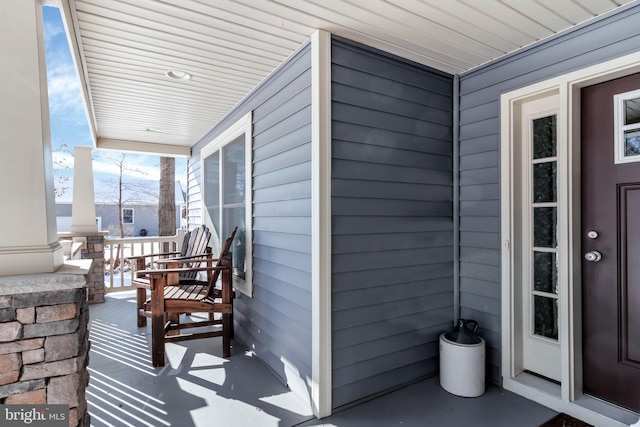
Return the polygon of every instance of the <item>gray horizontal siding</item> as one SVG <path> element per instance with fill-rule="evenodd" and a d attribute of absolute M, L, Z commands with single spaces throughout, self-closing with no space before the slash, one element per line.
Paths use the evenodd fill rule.
<path fill-rule="evenodd" d="M 130 236 L 139 236 L 142 229 L 144 229 L 150 237 L 158 234 L 158 205 L 146 205 L 126 203 L 123 208 L 132 208 L 134 211 L 134 224 L 125 224 L 125 233 Z M 119 223 L 119 210 L 115 201 L 112 203 L 100 203 L 95 205 L 96 211 L 96 217 L 101 217 L 101 222 L 102 230 L 107 231 L 116 236 L 120 234 Z M 72 217 L 73 208 L 72 203 L 55 203 L 56 217 Z M 176 228 L 180 227 L 180 211 L 181 207 L 177 206 Z"/>
<path fill-rule="evenodd" d="M 72 216 L 72 204 L 70 203 L 56 203 L 55 206 L 56 212 L 56 216 L 59 217 L 68 217 Z"/>
<path fill-rule="evenodd" d="M 193 224 L 200 223 L 200 149 L 250 110 L 253 115 L 253 169 L 252 173 L 253 217 L 253 273 L 254 293 L 252 298 L 239 294 L 235 301 L 236 337 L 250 348 L 285 382 L 291 381 L 291 372 L 300 373 L 294 392 L 311 376 L 311 125 L 311 65 L 310 44 L 303 47 L 242 101 L 225 119 L 194 147 L 189 170 L 189 216 Z"/>
<path fill-rule="evenodd" d="M 460 76 L 460 292 L 461 316 L 477 319 L 481 325 L 480 332 L 487 340 L 491 376 L 496 382 L 500 381 L 500 247 L 499 154 L 500 136 L 499 98 L 502 93 L 636 51 L 640 45 L 640 35 L 637 30 L 640 19 L 640 5 L 636 4 L 622 9 L 618 13 L 610 15 L 467 74 Z"/>
<path fill-rule="evenodd" d="M 123 208 L 129 208 L 133 209 L 133 216 L 134 222 L 131 224 L 124 224 L 125 236 L 140 236 L 141 231 L 145 229 L 145 234 L 149 236 L 158 236 L 158 205 L 142 205 L 138 204 L 124 203 Z M 109 232 L 109 234 L 119 236 L 120 232 L 119 218 L 120 212 L 116 201 L 108 204 L 100 203 L 95 205 L 96 217 L 100 217 L 102 230 Z M 176 227 L 179 228 L 180 216 L 180 207 L 176 206 Z"/>
<path fill-rule="evenodd" d="M 450 327 L 453 310 L 452 157 L 452 78 L 335 37 L 332 47 L 332 319 L 333 406 L 338 407 L 437 372 L 438 334 Z"/>

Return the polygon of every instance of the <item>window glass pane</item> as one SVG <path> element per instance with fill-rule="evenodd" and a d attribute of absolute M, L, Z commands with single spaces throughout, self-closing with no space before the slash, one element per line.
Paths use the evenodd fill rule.
<path fill-rule="evenodd" d="M 634 98 L 636 99 L 631 99 L 624 101 L 625 119 L 625 125 L 640 123 L 640 98 Z"/>
<path fill-rule="evenodd" d="M 624 134 L 625 141 L 624 144 L 624 156 L 631 156 L 640 155 L 640 130 L 633 130 L 631 131 L 625 131 Z"/>
<path fill-rule="evenodd" d="M 134 222 L 134 215 L 133 210 L 134 209 L 126 208 L 122 210 L 123 214 L 123 223 L 126 224 L 133 224 Z"/>
<path fill-rule="evenodd" d="M 556 157 L 556 115 L 545 117 L 533 120 L 533 149 L 534 159 L 552 157 Z"/>
<path fill-rule="evenodd" d="M 556 235 L 557 221 L 556 207 L 537 207 L 533 209 L 534 211 L 534 247 L 544 247 L 555 248 L 557 245 Z"/>
<path fill-rule="evenodd" d="M 219 206 L 219 199 L 220 193 L 219 184 L 220 157 L 219 150 L 204 159 L 204 178 L 205 182 L 203 195 L 207 214 L 210 222 L 217 233 L 219 233 L 220 229 L 219 219 L 220 215 Z"/>
<path fill-rule="evenodd" d="M 224 223 L 223 234 L 224 238 L 228 237 L 231 233 L 234 227 L 239 227 L 232 245 L 232 254 L 234 273 L 241 278 L 245 278 L 246 268 L 245 228 L 245 208 L 243 207 L 223 208 L 223 213 Z"/>
<path fill-rule="evenodd" d="M 558 305 L 556 299 L 539 296 L 534 296 L 534 334 L 545 337 L 557 340 L 558 338 Z"/>
<path fill-rule="evenodd" d="M 224 204 L 239 203 L 244 203 L 245 199 L 245 143 L 243 134 L 227 145 L 223 148 L 224 164 L 223 162 Z"/>
<path fill-rule="evenodd" d="M 557 253 L 534 252 L 534 290 L 539 291 L 557 294 Z"/>
<path fill-rule="evenodd" d="M 556 186 L 557 162 L 546 162 L 533 165 L 533 181 L 534 187 L 533 196 L 533 203 L 552 202 L 557 201 Z"/>

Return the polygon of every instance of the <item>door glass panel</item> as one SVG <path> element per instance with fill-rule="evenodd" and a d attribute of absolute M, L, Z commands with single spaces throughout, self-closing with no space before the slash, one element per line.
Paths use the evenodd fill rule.
<path fill-rule="evenodd" d="M 542 252 L 534 251 L 534 290 L 543 292 L 558 294 L 557 283 L 558 272 L 557 259 L 557 254 L 554 252 Z"/>
<path fill-rule="evenodd" d="M 533 120 L 533 155 L 534 159 L 547 158 L 556 156 L 556 115 L 553 115 Z"/>
<path fill-rule="evenodd" d="M 636 90 L 629 92 L 614 95 L 614 116 L 615 114 L 614 138 L 615 150 L 614 148 L 615 164 L 636 162 L 640 162 L 640 97 L 638 96 L 640 90 Z"/>
<path fill-rule="evenodd" d="M 557 122 L 555 114 L 537 119 L 532 120 L 532 156 L 530 160 L 530 183 L 532 218 L 531 222 L 533 242 L 530 272 L 529 296 L 532 303 L 532 310 L 530 324 L 533 334 L 550 339 L 558 340 L 558 281 L 557 238 L 558 228 L 557 209 L 558 203 L 557 180 L 558 176 L 557 165 L 557 143 L 556 136 Z"/>
<path fill-rule="evenodd" d="M 539 163 L 533 165 L 533 183 L 534 187 L 533 192 L 534 203 L 551 202 L 555 202 L 557 197 L 556 192 L 556 168 L 557 163 L 553 161 L 551 162 Z"/>
<path fill-rule="evenodd" d="M 640 98 L 636 98 L 632 99 L 624 100 L 624 113 L 625 115 L 624 120 L 624 124 L 627 125 L 640 123 Z"/>
<path fill-rule="evenodd" d="M 558 339 L 558 305 L 556 299 L 542 296 L 534 296 L 534 334 L 544 337 L 556 340 Z"/>
<path fill-rule="evenodd" d="M 633 130 L 631 131 L 624 131 L 624 156 L 631 156 L 640 155 L 640 130 Z"/>
<path fill-rule="evenodd" d="M 557 216 L 557 209 L 554 207 L 534 207 L 533 211 L 534 211 L 533 225 L 534 229 L 534 246 L 537 247 L 556 248 L 557 244 L 556 236 Z"/>

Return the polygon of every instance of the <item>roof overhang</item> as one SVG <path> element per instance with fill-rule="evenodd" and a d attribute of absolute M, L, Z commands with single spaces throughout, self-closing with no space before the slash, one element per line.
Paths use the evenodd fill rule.
<path fill-rule="evenodd" d="M 236 105 L 319 28 L 344 37 L 454 75 L 464 73 L 623 6 L 632 0 L 578 0 L 566 1 L 544 0 L 489 0 L 478 2 L 467 0 L 381 0 L 359 1 L 335 0 L 218 0 L 211 2 L 188 0 L 47 0 L 60 5 L 80 81 L 94 146 L 102 148 L 181 156 L 189 154 L 190 149 Z M 167 77 L 172 72 L 179 78 L 189 72 L 189 79 Z"/>

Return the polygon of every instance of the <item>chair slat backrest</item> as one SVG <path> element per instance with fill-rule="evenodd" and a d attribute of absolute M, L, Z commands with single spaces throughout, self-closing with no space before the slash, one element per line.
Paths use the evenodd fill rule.
<path fill-rule="evenodd" d="M 237 231 L 238 227 L 236 226 L 233 231 L 231 235 L 225 241 L 221 248 L 220 254 L 218 259 L 216 265 L 220 264 L 221 260 L 229 253 L 233 240 Z M 221 271 L 216 269 L 211 276 L 208 285 L 206 296 L 205 298 L 212 298 L 215 290 L 215 285 L 220 275 Z"/>
<path fill-rule="evenodd" d="M 187 252 L 189 245 L 189 241 L 191 233 L 190 231 L 186 232 L 184 236 L 182 245 L 180 253 L 180 256 L 185 256 Z"/>
<path fill-rule="evenodd" d="M 184 243 L 183 245 L 183 249 L 184 253 L 183 256 L 193 256 L 205 253 L 208 244 L 210 239 L 211 234 L 209 230 L 205 225 L 203 225 L 192 230 L 188 233 L 188 239 L 186 235 L 185 238 L 186 248 Z"/>
<path fill-rule="evenodd" d="M 210 230 L 204 225 L 201 226 L 186 233 L 181 251 L 181 256 L 194 256 L 206 253 L 207 248 L 211 235 Z M 181 279 L 195 279 L 197 275 L 197 272 L 192 272 L 182 273 L 180 276 Z M 183 267 L 192 268 L 193 264 L 186 262 Z"/>

